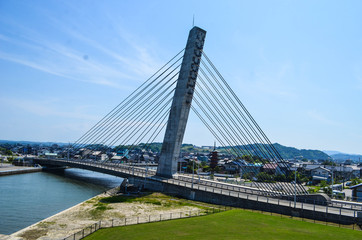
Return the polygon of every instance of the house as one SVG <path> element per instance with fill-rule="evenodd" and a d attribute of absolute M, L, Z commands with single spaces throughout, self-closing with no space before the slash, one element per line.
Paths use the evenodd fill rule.
<path fill-rule="evenodd" d="M 307 174 L 308 172 L 311 176 L 311 171 L 317 168 L 321 167 L 321 165 L 319 164 L 302 164 L 302 167 Z"/>
<path fill-rule="evenodd" d="M 262 163 L 246 163 L 246 165 L 242 166 L 241 167 L 240 171 L 240 175 L 245 174 L 251 174 L 251 176 L 255 176 L 260 172 L 263 165 Z"/>
<path fill-rule="evenodd" d="M 321 167 L 316 168 L 312 170 L 311 169 L 311 174 L 313 181 L 329 181 L 330 179 L 331 171 L 329 169 L 319 166 Z"/>
<path fill-rule="evenodd" d="M 180 173 L 185 171 L 186 170 L 188 161 L 184 160 L 186 159 L 180 158 L 179 158 L 177 162 L 177 171 L 181 172 Z"/>
<path fill-rule="evenodd" d="M 350 189 L 352 189 L 352 199 L 358 201 L 358 202 L 362 202 L 362 183 L 354 186 L 351 186 Z"/>
<path fill-rule="evenodd" d="M 199 161 L 208 162 L 209 160 L 209 158 L 207 156 L 203 155 L 198 155 L 197 158 Z"/>
<path fill-rule="evenodd" d="M 332 166 L 326 165 L 325 168 L 326 168 L 332 172 L 333 172 L 334 177 L 339 177 L 343 178 L 347 180 L 352 179 L 350 178 L 360 177 L 360 167 L 359 167 L 356 165 L 352 165 Z"/>
<path fill-rule="evenodd" d="M 361 170 L 362 168 L 356 165 L 351 165 L 347 167 L 350 167 L 352 169 L 351 176 L 352 174 L 351 178 L 357 178 L 355 177 L 360 178 L 361 178 Z"/>
<path fill-rule="evenodd" d="M 45 153 L 45 157 L 50 159 L 54 159 L 57 158 L 58 154 L 56 153 Z"/>
<path fill-rule="evenodd" d="M 282 174 L 282 172 L 278 164 L 276 163 L 266 163 L 262 168 L 263 172 L 265 172 L 271 174 Z"/>
<path fill-rule="evenodd" d="M 142 154 L 139 160 L 141 161 L 139 162 L 146 163 L 146 162 L 149 163 L 154 162 L 155 158 L 154 157 L 147 154 Z"/>
<path fill-rule="evenodd" d="M 119 156 L 115 155 L 111 157 L 111 161 L 113 161 L 119 163 L 122 161 L 123 157 L 124 156 Z"/>
<path fill-rule="evenodd" d="M 234 161 L 229 162 L 225 163 L 224 168 L 226 169 L 224 170 L 230 173 L 234 173 L 239 172 L 239 165 Z"/>
<path fill-rule="evenodd" d="M 227 158 L 225 159 L 227 160 L 226 163 L 224 165 L 225 171 L 228 171 L 230 173 L 238 173 L 240 172 L 242 167 L 246 165 L 248 163 L 244 160 L 240 160 L 240 159 L 232 161 L 228 161 L 230 160 Z"/>

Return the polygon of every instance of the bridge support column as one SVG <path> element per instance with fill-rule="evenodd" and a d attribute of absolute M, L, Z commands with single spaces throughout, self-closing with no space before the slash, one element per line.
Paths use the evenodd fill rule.
<path fill-rule="evenodd" d="M 165 177 L 170 177 L 177 172 L 177 162 L 179 158 L 182 143 L 190 109 L 197 77 L 202 54 L 203 47 L 206 34 L 206 31 L 197 27 L 193 27 L 190 31 L 178 79 L 176 89 L 174 95 L 167 126 L 161 151 L 158 168 L 157 169 L 157 175 Z"/>

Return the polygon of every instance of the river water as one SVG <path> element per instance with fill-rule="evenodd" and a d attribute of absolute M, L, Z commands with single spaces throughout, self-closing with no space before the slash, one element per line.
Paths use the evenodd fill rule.
<path fill-rule="evenodd" d="M 0 177 L 0 234 L 10 234 L 64 210 L 97 195 L 109 189 L 120 185 L 122 178 L 112 176 L 80 169 L 67 169 L 60 173 L 56 173 L 41 172 L 4 176 Z"/>

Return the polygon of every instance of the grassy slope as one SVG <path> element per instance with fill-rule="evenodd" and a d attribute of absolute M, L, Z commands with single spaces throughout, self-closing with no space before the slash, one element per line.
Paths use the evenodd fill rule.
<path fill-rule="evenodd" d="M 140 195 L 132 196 L 124 195 L 114 196 L 102 198 L 98 204 L 99 205 L 105 205 L 115 203 L 139 203 L 152 204 L 158 206 L 158 209 L 161 210 L 173 209 L 187 206 L 191 207 L 195 207 L 204 210 L 212 210 L 213 207 L 219 207 L 216 205 L 208 204 L 185 199 L 167 195 L 162 193 L 154 192 L 150 192 Z"/>
<path fill-rule="evenodd" d="M 309 239 L 313 240 L 324 239 L 341 239 L 345 240 L 354 239 L 362 239 L 362 232 L 353 230 L 321 225 L 284 218 L 260 214 L 242 210 L 233 210 L 207 216 L 153 223 L 105 229 L 100 230 L 86 238 L 86 240 L 100 239 L 104 240 L 111 239 L 179 239 L 246 239 L 250 240 L 257 239 L 304 239 Z"/>

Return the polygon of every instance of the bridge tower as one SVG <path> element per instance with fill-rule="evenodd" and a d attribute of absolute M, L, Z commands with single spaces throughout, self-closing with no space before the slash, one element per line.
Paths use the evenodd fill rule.
<path fill-rule="evenodd" d="M 166 130 L 161 151 L 157 172 L 157 176 L 170 177 L 177 172 L 177 162 L 179 158 L 182 143 L 190 109 L 194 91 L 203 49 L 206 31 L 197 27 L 193 27 L 190 31 L 185 50 L 177 83 L 169 116 Z"/>

